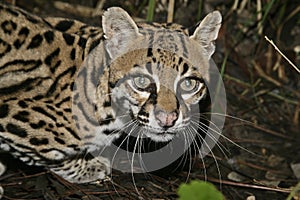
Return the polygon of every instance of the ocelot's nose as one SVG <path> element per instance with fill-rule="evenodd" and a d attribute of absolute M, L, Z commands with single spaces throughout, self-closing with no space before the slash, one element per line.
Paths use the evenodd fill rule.
<path fill-rule="evenodd" d="M 175 123 L 178 118 L 178 113 L 175 111 L 170 112 L 166 112 L 162 110 L 159 110 L 155 112 L 155 116 L 156 120 L 159 125 L 160 126 L 164 128 L 169 128 L 173 126 L 174 126 Z"/>

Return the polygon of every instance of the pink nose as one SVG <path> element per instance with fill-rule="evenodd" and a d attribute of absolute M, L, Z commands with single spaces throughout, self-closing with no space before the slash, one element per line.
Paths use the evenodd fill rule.
<path fill-rule="evenodd" d="M 158 123 L 161 127 L 163 127 L 167 128 L 173 126 L 178 118 L 178 114 L 177 113 L 173 111 L 174 112 L 167 113 L 163 111 L 159 111 L 155 113 L 155 116 Z"/>

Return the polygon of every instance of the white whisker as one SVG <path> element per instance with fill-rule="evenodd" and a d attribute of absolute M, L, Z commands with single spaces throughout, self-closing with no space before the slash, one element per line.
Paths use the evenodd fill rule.
<path fill-rule="evenodd" d="M 191 121 L 191 125 L 192 124 L 202 131 L 202 132 L 206 132 L 206 134 L 210 139 L 214 141 L 217 146 L 221 151 L 223 155 L 227 158 L 227 156 L 225 152 L 224 151 L 225 149 L 228 154 L 229 152 L 229 151 L 223 144 L 219 142 L 217 138 L 216 138 L 211 134 L 209 134 L 208 130 L 210 130 L 219 135 L 223 135 L 222 134 L 212 128 L 201 122 L 197 122 Z M 201 138 L 202 140 L 202 135 Z"/>
<path fill-rule="evenodd" d="M 195 129 L 192 125 L 191 127 L 195 132 L 197 137 L 201 137 L 200 138 L 202 142 L 202 146 L 203 144 L 206 145 L 207 148 L 209 148 L 212 156 L 216 165 L 216 167 L 217 169 L 220 182 L 220 186 L 221 188 L 221 184 L 222 176 L 220 170 L 220 168 L 215 155 L 210 147 L 201 135 L 197 134 L 197 132 L 198 134 L 197 129 Z M 205 173 L 205 180 L 207 180 L 207 176 Z M 200 156 L 201 154 L 200 150 L 201 151 L 200 149 L 199 152 Z M 203 162 L 204 166 L 205 169 L 205 165 L 204 161 Z M 202 156 L 201 157 L 201 159 L 202 161 L 203 159 Z M 220 148 L 219 145 L 218 147 Z M 206 174 L 206 171 L 205 172 Z"/>
<path fill-rule="evenodd" d="M 221 130 L 219 133 L 218 131 L 211 128 L 207 125 L 203 123 L 200 124 L 204 125 L 207 129 L 208 127 L 212 132 L 217 134 L 222 138 L 234 145 L 247 152 L 253 155 L 260 156 L 251 151 L 243 147 L 235 142 L 229 138 L 222 134 L 221 135 Z M 215 125 L 211 120 L 210 123 L 211 124 L 215 127 L 217 127 L 217 125 Z M 226 148 L 225 149 L 223 144 L 222 146 L 225 150 L 226 149 L 227 152 L 229 152 Z M 233 119 L 240 119 L 238 118 L 234 118 L 233 116 Z M 210 138 L 213 139 L 215 142 L 215 138 Z M 245 121 L 246 123 L 246 120 L 242 120 L 240 121 Z M 196 124 L 199 122 L 193 122 Z M 216 114 L 220 114 L 218 113 L 213 113 Z M 222 144 L 220 143 L 219 143 L 220 145 Z M 249 121 L 248 123 L 250 123 Z"/>
<path fill-rule="evenodd" d="M 189 163 L 188 174 L 186 178 L 186 181 L 184 182 L 187 182 L 190 176 L 192 165 L 192 158 L 193 154 L 192 156 L 192 150 L 190 146 L 188 149 L 188 155 L 186 156 L 189 156 L 189 161 L 190 161 Z M 184 132 L 184 136 L 186 141 L 187 139 L 187 144 L 190 144 L 191 145 L 190 139 L 189 138 L 191 137 L 187 137 L 191 135 L 189 134 L 193 134 L 189 132 L 191 131 L 189 128 L 185 130 L 188 132 Z"/>
<path fill-rule="evenodd" d="M 140 137 L 140 136 L 138 133 L 136 140 L 132 154 L 131 165 L 131 176 L 135 190 L 140 197 L 141 195 L 136 185 L 135 179 L 134 176 L 134 157 L 136 152 Z"/>

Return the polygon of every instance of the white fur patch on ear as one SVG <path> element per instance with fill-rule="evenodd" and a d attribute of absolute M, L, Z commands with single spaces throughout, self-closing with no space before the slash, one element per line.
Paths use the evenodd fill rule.
<path fill-rule="evenodd" d="M 219 11 L 215 11 L 211 13 L 210 13 L 202 20 L 200 24 L 196 29 L 192 36 L 190 38 L 195 40 L 201 44 L 207 52 L 208 56 L 211 57 L 215 50 L 215 46 L 214 41 L 217 39 L 219 30 L 221 26 L 222 18 L 222 17 Z"/>
<path fill-rule="evenodd" d="M 125 50 L 126 46 L 134 39 L 138 37 L 137 36 L 141 35 L 136 24 L 126 11 L 125 12 L 122 8 L 116 7 L 111 7 L 105 12 L 104 13 L 102 19 L 102 24 L 104 35 L 104 36 L 108 42 L 106 48 L 111 57 L 118 55 L 121 51 Z"/>

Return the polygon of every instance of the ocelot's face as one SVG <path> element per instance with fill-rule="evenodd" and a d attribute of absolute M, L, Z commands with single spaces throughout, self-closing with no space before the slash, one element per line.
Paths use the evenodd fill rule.
<path fill-rule="evenodd" d="M 120 111 L 118 115 L 120 119 L 125 119 L 124 114 L 130 116 L 130 120 L 124 120 L 124 124 L 134 124 L 141 128 L 141 134 L 155 141 L 168 141 L 172 139 L 175 134 L 187 128 L 191 123 L 192 117 L 199 113 L 199 101 L 205 97 L 207 90 L 205 83 L 197 67 L 192 65 L 182 58 L 172 53 L 163 51 L 159 50 L 151 50 L 152 57 L 143 57 L 143 54 L 134 55 L 137 60 L 132 60 L 129 62 L 123 62 L 126 56 L 119 61 L 118 64 L 123 63 L 121 71 L 127 70 L 126 75 L 116 83 L 116 87 L 112 91 L 112 96 L 116 106 L 116 110 Z M 117 70 L 111 77 L 118 76 Z"/>

